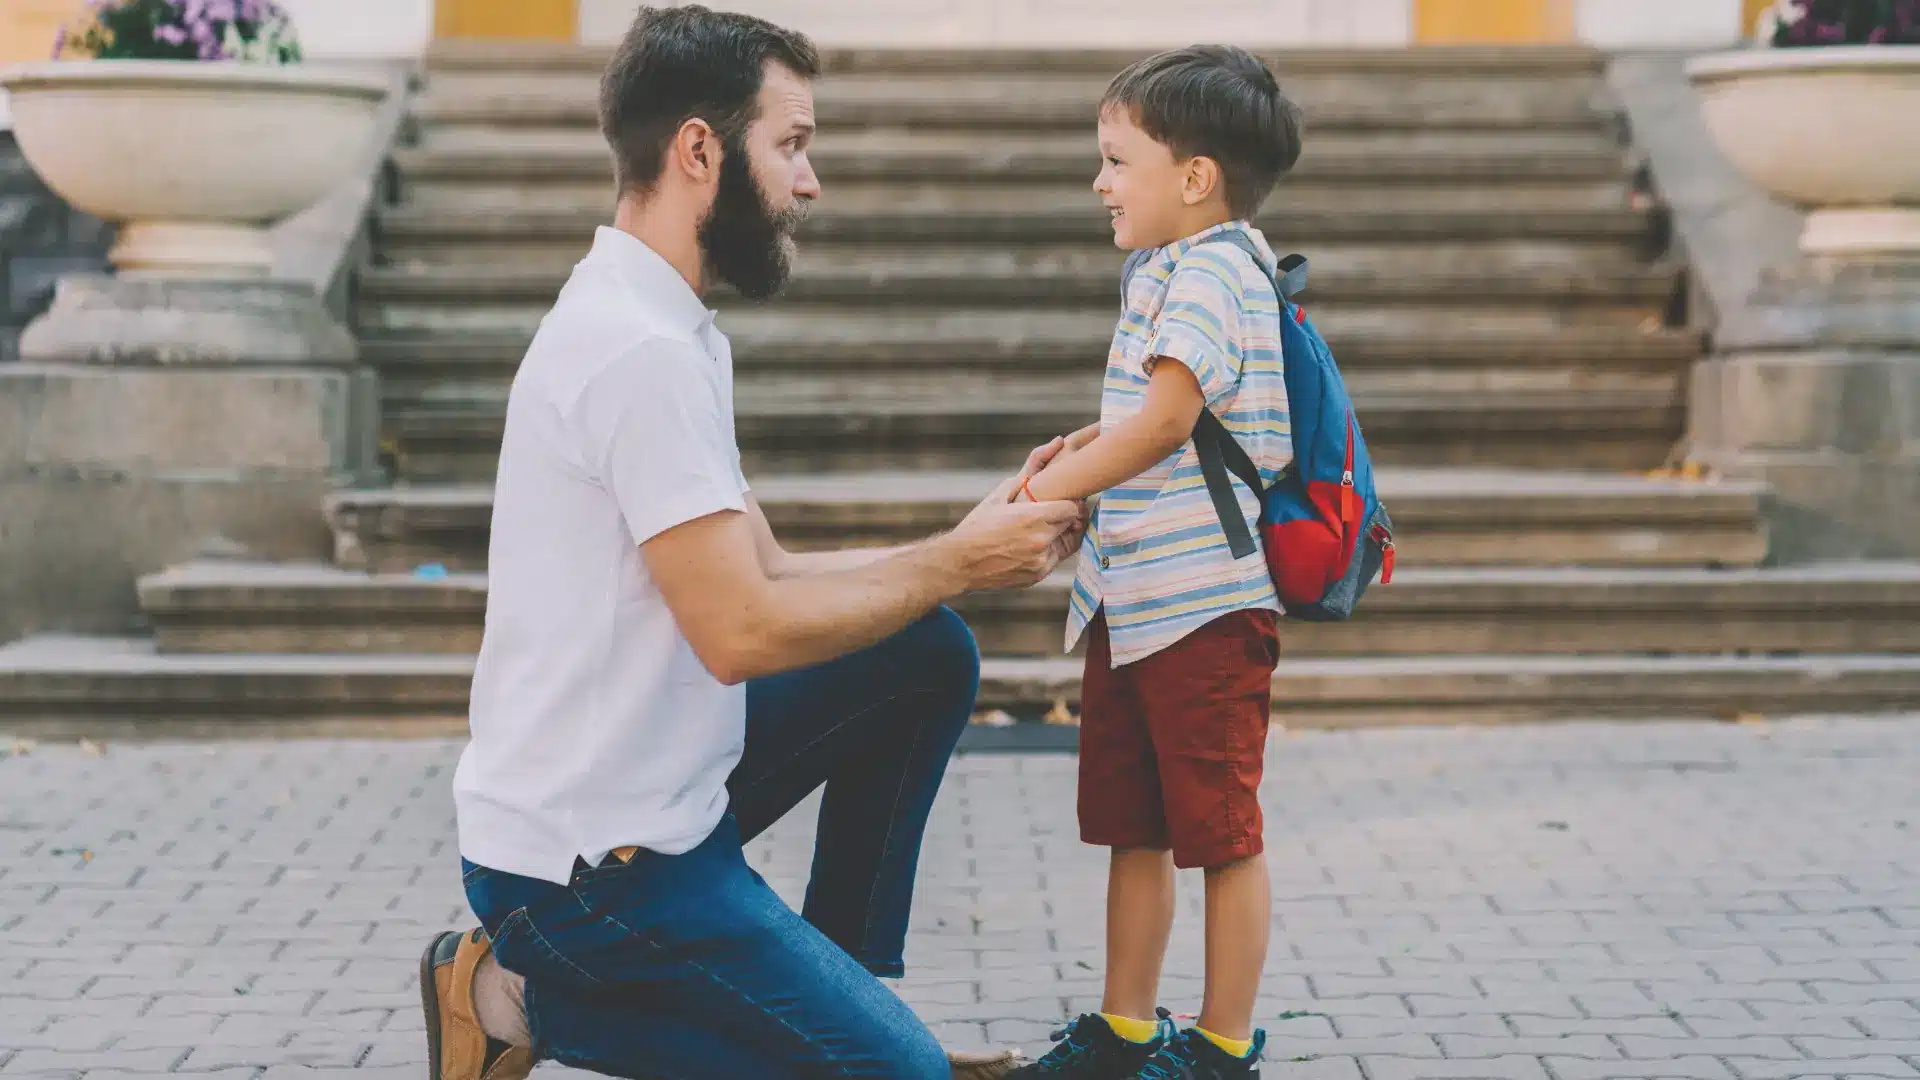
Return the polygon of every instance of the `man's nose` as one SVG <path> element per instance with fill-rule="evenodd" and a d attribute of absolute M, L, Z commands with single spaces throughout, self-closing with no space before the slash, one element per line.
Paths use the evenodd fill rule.
<path fill-rule="evenodd" d="M 817 175 L 810 162 L 802 157 L 794 182 L 793 193 L 796 197 L 811 200 L 818 199 L 821 194 L 821 185 Z"/>

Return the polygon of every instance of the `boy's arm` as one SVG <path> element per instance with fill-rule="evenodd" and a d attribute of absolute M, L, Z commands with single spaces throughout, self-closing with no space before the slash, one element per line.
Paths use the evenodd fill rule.
<path fill-rule="evenodd" d="M 1199 382 L 1193 371 L 1182 362 L 1154 363 L 1143 408 L 1138 414 L 1105 430 L 1091 429 L 1096 436 L 1072 450 L 1072 442 L 1090 429 L 1075 433 L 1068 446 L 1050 465 L 1029 481 L 1026 490 L 1036 501 L 1083 500 L 1132 479 L 1175 452 L 1189 440 L 1205 403 Z"/>

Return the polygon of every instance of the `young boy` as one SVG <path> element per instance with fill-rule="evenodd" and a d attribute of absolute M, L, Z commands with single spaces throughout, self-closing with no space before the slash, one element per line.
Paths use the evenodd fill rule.
<path fill-rule="evenodd" d="M 1270 900 L 1257 791 L 1262 771 L 1280 607 L 1261 553 L 1234 560 L 1189 438 L 1203 407 L 1219 416 L 1271 485 L 1292 456 L 1271 248 L 1248 221 L 1300 152 L 1300 114 L 1259 59 L 1234 47 L 1193 47 L 1148 58 L 1117 76 L 1103 97 L 1098 128 L 1103 166 L 1093 186 L 1110 212 L 1117 247 L 1153 252 L 1134 274 L 1109 354 L 1099 424 L 1085 429 L 1018 495 L 1039 500 L 1101 498 L 1079 560 L 1066 645 L 1087 633 L 1078 804 L 1082 841 L 1111 848 L 1106 941 L 1108 960 L 1102 1011 L 1078 1018 L 1048 1055 L 1014 1075 L 1095 1080 L 1255 1077 L 1265 1035 L 1251 1026 L 1268 939 Z M 1155 998 L 1173 916 L 1175 867 L 1205 870 L 1205 994 L 1197 1026 L 1178 1032 Z M 1257 495 L 1235 479 L 1235 491 L 1250 524 L 1259 514 Z M 1263 265 L 1227 239 L 1237 232 L 1250 239 Z"/>

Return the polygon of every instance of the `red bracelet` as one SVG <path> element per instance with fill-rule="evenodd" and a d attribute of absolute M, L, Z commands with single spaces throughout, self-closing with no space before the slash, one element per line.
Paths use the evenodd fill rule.
<path fill-rule="evenodd" d="M 1031 501 L 1037 504 L 1040 500 L 1032 493 L 1029 484 L 1029 478 L 1023 478 L 1021 484 L 1021 492 L 1025 494 Z"/>

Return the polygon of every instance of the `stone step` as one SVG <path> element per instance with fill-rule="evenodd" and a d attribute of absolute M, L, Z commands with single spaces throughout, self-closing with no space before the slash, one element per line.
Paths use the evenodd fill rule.
<path fill-rule="evenodd" d="M 1496 210 L 1605 213 L 1647 202 L 1627 179 L 1567 182 L 1515 180 L 1499 184 L 1423 184 L 1355 178 L 1285 181 L 1265 205 L 1292 215 L 1348 216 L 1358 207 L 1381 213 L 1448 213 Z M 1107 216 L 1089 185 L 1090 177 L 1045 182 L 909 177 L 902 179 L 829 178 L 814 213 L 842 216 L 911 212 L 929 215 L 1046 211 L 1082 215 L 1091 210 Z M 545 213 L 607 214 L 611 185 L 607 182 L 550 182 L 480 186 L 434 185 L 405 189 L 403 206 L 410 211 L 479 214 L 512 213 L 529 208 Z"/>
<path fill-rule="evenodd" d="M 1258 48 L 1253 51 L 1286 79 L 1331 75 L 1343 76 L 1529 79 L 1597 79 L 1606 73 L 1607 55 L 1587 45 L 1506 46 L 1490 45 L 1437 48 Z M 1150 53 L 1151 49 L 1005 48 L 906 49 L 838 47 L 820 51 L 824 75 L 942 75 L 985 78 L 1038 72 L 1073 73 L 1105 78 Z M 423 64 L 432 77 L 466 74 L 495 75 L 504 72 L 599 75 L 611 57 L 612 46 L 441 38 L 430 43 Z"/>
<path fill-rule="evenodd" d="M 995 252 L 959 247 L 934 247 L 914 253 L 848 247 L 803 258 L 780 298 L 783 309 L 804 305 L 895 306 L 979 305 L 1041 307 L 1117 305 L 1120 259 L 1117 251 L 1041 250 L 1023 253 Z M 1681 288 L 1682 268 L 1669 264 L 1558 269 L 1515 262 L 1437 271 L 1413 261 L 1394 271 L 1313 267 L 1302 303 L 1340 305 L 1415 303 L 1546 307 L 1564 312 L 1588 307 L 1622 309 L 1654 317 L 1674 304 Z M 448 307 L 467 312 L 483 305 L 492 315 L 514 310 L 530 327 L 538 324 L 567 281 L 568 269 L 557 267 L 443 265 L 368 269 L 361 274 L 358 296 L 363 326 L 403 325 L 408 309 Z M 709 302 L 724 309 L 744 305 L 736 293 L 718 289 Z"/>
<path fill-rule="evenodd" d="M 1426 186 L 1626 182 L 1636 173 L 1636 155 L 1614 144 L 1551 134 L 1425 140 L 1422 146 L 1398 135 L 1342 138 L 1318 132 L 1285 182 L 1288 187 L 1342 181 L 1385 185 Z M 993 135 L 920 130 L 837 133 L 811 147 L 808 156 L 833 193 L 843 181 L 902 180 L 953 183 L 996 181 L 1088 183 L 1099 162 L 1082 140 L 1013 132 Z M 612 176 L 609 152 L 598 132 L 558 131 L 482 132 L 429 129 L 418 146 L 399 148 L 392 157 L 404 192 L 505 185 L 595 184 L 603 196 Z"/>
<path fill-rule="evenodd" d="M 1016 467 L 1030 447 L 1096 420 L 1100 373 L 982 377 L 970 371 L 873 373 L 853 378 L 828 374 L 770 375 L 736 380 L 736 428 L 746 470 L 755 476 L 845 470 Z M 1685 421 L 1683 389 L 1675 376 L 1544 372 L 1466 372 L 1383 373 L 1375 379 L 1356 373 L 1349 381 L 1374 458 L 1384 465 L 1460 465 L 1632 471 L 1653 468 L 1667 459 Z M 417 482 L 491 480 L 504 422 L 504 404 L 496 399 L 437 402 L 391 412 L 385 423 L 399 476 Z"/>
<path fill-rule="evenodd" d="M 1370 240 L 1317 243 L 1303 250 L 1310 258 L 1315 294 L 1339 283 L 1363 278 L 1428 282 L 1481 278 L 1628 279 L 1641 274 L 1684 271 L 1684 263 L 1627 251 L 1617 245 L 1587 241 L 1519 238 L 1490 241 L 1416 241 Z M 912 242 L 811 240 L 795 250 L 793 267 L 796 278 L 856 274 L 867 277 L 984 276 L 1089 277 L 1115 283 L 1125 255 L 1107 238 L 994 246 L 957 241 Z M 585 251 L 585 247 L 552 258 L 535 253 L 499 265 L 471 259 L 464 250 L 452 260 L 389 259 L 370 266 L 369 283 L 400 275 L 472 274 L 485 277 L 563 280 Z M 1284 236 L 1270 241 L 1287 252 Z"/>
<path fill-rule="evenodd" d="M 1911 714 L 1920 696 L 1920 657 L 1879 653 L 1787 656 L 1591 656 L 1475 655 L 1405 658 L 1282 659 L 1273 679 L 1273 721 L 1289 729 L 1514 723 L 1627 718 L 1736 720 L 1750 718 L 1776 719 L 1794 714 L 1879 713 Z M 980 705 L 1033 712 L 1059 700 L 1078 710 L 1082 664 L 1075 659 L 1035 660 L 994 658 L 983 662 Z"/>
<path fill-rule="evenodd" d="M 1397 79 L 1348 75 L 1282 80 L 1282 85 L 1299 105 L 1310 130 L 1425 131 L 1442 130 L 1583 131 L 1603 137 L 1617 137 L 1617 111 L 1596 79 L 1536 80 L 1517 88 L 1511 80 L 1448 78 Z M 1102 94 L 1115 71 L 1098 75 L 1025 73 L 990 77 L 938 75 L 850 75 L 820 80 L 814 87 L 815 114 L 827 139 L 839 130 L 889 126 L 988 131 L 1049 129 L 1091 137 Z M 434 75 L 412 106 L 417 121 L 434 126 L 479 126 L 492 129 L 598 128 L 598 75 L 495 75 Z"/>
<path fill-rule="evenodd" d="M 1392 584 L 1374 586 L 1351 621 L 1339 624 L 1286 623 L 1282 646 L 1289 657 L 1511 655 L 1920 652 L 1920 564 L 1853 563 L 1770 569 L 1403 569 Z M 217 562 L 189 563 L 140 579 L 139 596 L 161 651 L 169 653 L 470 653 L 478 649 L 486 601 L 486 575 L 454 571 L 441 578 L 363 574 L 320 565 Z M 968 620 L 986 656 L 1045 656 L 1061 654 L 1068 575 L 1064 571 L 1033 590 L 974 594 L 953 604 Z"/>
<path fill-rule="evenodd" d="M 1297 210 L 1274 198 L 1255 222 L 1270 237 L 1297 251 L 1340 241 L 1413 242 L 1582 241 L 1653 255 L 1661 216 L 1655 208 L 1574 209 L 1520 205 L 1502 208 L 1428 210 L 1415 207 L 1344 209 L 1338 213 Z M 826 200 L 798 229 L 800 241 L 825 240 L 900 244 L 948 242 L 1005 247 L 1072 241 L 1091 243 L 1111 240 L 1111 221 L 1091 195 L 1079 194 L 1055 204 L 1021 199 L 965 208 L 888 205 L 854 209 Z M 584 253 L 597 226 L 608 223 L 607 209 L 552 209 L 525 205 L 488 211 L 446 210 L 400 206 L 383 211 L 378 222 L 384 262 L 400 264 L 437 255 L 476 262 L 516 259 L 575 259 Z"/>
<path fill-rule="evenodd" d="M 1742 482 L 1697 483 L 1626 476 L 1516 470 L 1384 469 L 1378 483 L 1395 519 L 1397 549 L 1409 565 L 1542 566 L 1751 566 L 1765 557 L 1767 542 L 1759 511 L 1764 487 Z M 1005 475 L 992 471 L 935 471 L 773 476 L 754 480 L 754 495 L 783 543 L 793 551 L 908 543 L 950 528 Z M 400 574 L 434 562 L 461 572 L 485 569 L 493 496 L 489 484 L 347 490 L 329 497 L 324 512 L 335 538 L 336 563 L 348 569 Z"/>
<path fill-rule="evenodd" d="M 971 312 L 861 317 L 771 306 L 730 310 L 720 323 L 732 341 L 736 371 L 742 376 L 787 371 L 845 372 L 938 370 L 958 366 L 984 374 L 1084 372 L 1106 354 L 1112 329 L 1112 312 L 1024 313 L 983 323 Z M 1341 327 L 1316 317 L 1344 371 L 1352 373 L 1377 369 L 1558 369 L 1679 374 L 1698 357 L 1702 343 L 1698 331 L 1575 325 L 1548 330 L 1516 330 L 1468 325 L 1456 318 L 1430 328 Z M 362 334 L 362 357 L 378 369 L 388 404 L 401 408 L 433 398 L 497 398 L 503 394 L 530 341 L 530 333 L 416 332 Z"/>
<path fill-rule="evenodd" d="M 131 740 L 160 738 L 465 736 L 473 659 L 464 655 L 171 655 L 158 652 L 151 640 L 48 636 L 0 646 L 0 731 L 45 739 Z M 1477 656 L 1430 658 L 1283 659 L 1273 679 L 1276 722 L 1290 729 L 1503 723 L 1628 718 L 1728 720 L 1751 716 L 1779 719 L 1796 714 L 1910 713 L 1920 697 L 1920 657 L 1887 653 L 1773 657 Z M 1077 661 L 989 658 L 983 663 L 980 705 L 1034 713 L 1061 699 L 1077 704 L 1081 666 Z M 1072 735 L 1021 724 L 1017 729 L 974 729 L 1003 743 L 1008 730 L 1057 745 Z"/>

